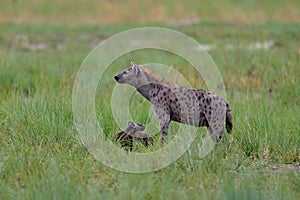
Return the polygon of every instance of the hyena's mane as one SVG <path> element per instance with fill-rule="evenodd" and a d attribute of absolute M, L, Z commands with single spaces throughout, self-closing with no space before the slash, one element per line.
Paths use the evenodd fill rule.
<path fill-rule="evenodd" d="M 145 73 L 153 79 L 156 80 L 154 83 L 164 84 L 165 85 L 174 86 L 176 87 L 177 85 L 173 83 L 167 81 L 159 75 L 155 73 L 149 69 L 141 65 L 138 65 Z"/>

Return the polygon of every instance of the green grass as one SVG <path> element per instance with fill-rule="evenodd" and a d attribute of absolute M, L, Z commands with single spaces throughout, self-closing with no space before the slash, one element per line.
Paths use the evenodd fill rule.
<path fill-rule="evenodd" d="M 251 25 L 227 23 L 212 23 L 206 22 L 190 26 L 168 26 L 191 36 L 202 44 L 215 44 L 218 48 L 209 52 L 221 72 L 226 87 L 227 99 L 230 103 L 234 114 L 234 127 L 232 135 L 227 135 L 224 142 L 217 145 L 209 155 L 201 159 L 197 157 L 199 137 L 182 157 L 166 168 L 155 172 L 144 174 L 128 174 L 108 168 L 95 159 L 80 142 L 73 122 L 72 107 L 72 89 L 79 66 L 91 49 L 91 43 L 95 44 L 113 34 L 135 25 L 78 25 L 74 26 L 54 25 L 23 25 L 1 24 L 0 43 L 0 199 L 169 199 L 299 199 L 300 182 L 299 173 L 296 169 L 300 161 L 300 126 L 299 122 L 300 114 L 300 79 L 299 24 L 268 23 L 263 25 Z M 110 100 L 112 89 L 116 83 L 112 76 L 127 66 L 132 58 L 138 63 L 157 62 L 174 66 L 191 81 L 194 87 L 205 87 L 202 81 L 185 67 L 185 61 L 171 54 L 148 50 L 132 52 L 121 57 L 113 63 L 105 73 L 105 77 L 99 84 L 96 95 L 97 115 L 108 139 L 112 139 L 115 133 L 120 131 L 114 122 L 110 107 Z M 147 114 L 150 104 L 138 95 L 133 95 L 131 102 L 131 110 L 135 121 L 148 122 Z M 274 46 L 270 49 L 246 50 L 249 44 L 258 41 L 274 41 Z M 35 51 L 27 47 L 25 43 L 46 45 L 45 49 Z M 135 150 L 150 151 L 142 146 L 136 145 Z M 234 45 L 234 50 L 228 50 L 225 45 Z M 177 128 L 173 123 L 172 130 Z M 232 142 L 228 149 L 228 141 Z"/>
<path fill-rule="evenodd" d="M 176 2 L 169 0 L 160 1 L 156 0 L 146 0 L 142 1 L 134 0 L 118 1 L 120 0 L 106 1 L 90 0 L 87 2 L 80 0 L 75 0 L 71 1 L 67 0 L 54 0 L 50 2 L 45 0 L 36 1 L 36 0 L 21 1 L 11 0 L 2 0 L 0 8 L 0 22 L 27 23 L 56 23 L 59 21 L 68 24 L 86 23 L 93 24 L 104 23 L 108 24 L 115 23 L 138 23 L 161 22 L 166 22 L 170 23 L 187 19 L 197 19 L 201 21 L 213 21 L 217 22 L 222 21 L 237 23 L 263 23 L 272 21 L 287 22 L 299 22 L 299 16 L 300 2 L 292 0 L 281 0 L 249 1 L 245 0 L 241 1 L 225 0 L 220 0 L 215 2 L 211 2 L 194 0 L 190 0 L 183 2 Z"/>

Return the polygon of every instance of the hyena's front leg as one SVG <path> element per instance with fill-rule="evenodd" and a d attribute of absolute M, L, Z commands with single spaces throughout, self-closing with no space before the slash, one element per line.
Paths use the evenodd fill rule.
<path fill-rule="evenodd" d="M 161 122 L 160 120 L 160 139 L 161 143 L 165 143 L 167 141 L 168 131 L 169 126 L 170 122 L 170 116 L 168 115 L 167 114 Z"/>
<path fill-rule="evenodd" d="M 158 118 L 160 126 L 160 139 L 161 143 L 165 143 L 167 140 L 168 130 L 170 122 L 170 113 L 169 109 L 165 108 L 165 109 L 158 106 L 155 106 L 154 109 Z"/>

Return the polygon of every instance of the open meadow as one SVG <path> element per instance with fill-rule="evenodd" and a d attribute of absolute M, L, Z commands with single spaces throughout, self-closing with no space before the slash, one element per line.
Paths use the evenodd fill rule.
<path fill-rule="evenodd" d="M 166 1 L 162 3 L 146 1 L 141 5 L 135 1 L 99 1 L 92 1 L 88 4 L 78 0 L 74 1 L 72 9 L 68 0 L 58 1 L 15 1 L 3 0 L 0 7 L 0 199 L 255 199 L 300 199 L 300 22 L 300 3 L 295 1 L 266 1 L 259 5 L 245 1 L 236 5 L 228 0 L 210 4 L 189 1 L 183 6 Z M 139 174 L 124 173 L 107 167 L 93 157 L 79 139 L 73 119 L 72 104 L 72 91 L 77 72 L 84 59 L 96 45 L 114 34 L 130 29 L 148 26 L 164 27 L 179 31 L 191 37 L 204 46 L 220 71 L 226 90 L 226 98 L 232 108 L 234 125 L 232 134 L 226 134 L 224 140 L 220 143 L 204 158 L 198 158 L 198 143 L 205 129 L 199 127 L 199 135 L 184 155 L 167 167 L 154 172 Z M 113 76 L 127 67 L 132 59 L 137 63 L 161 63 L 172 66 L 188 79 L 194 88 L 207 88 L 202 79 L 186 67 L 187 63 L 184 59 L 167 52 L 148 49 L 125 54 L 113 62 L 98 85 L 95 98 L 97 117 L 103 126 L 103 130 L 107 138 L 113 140 L 115 135 L 121 129 L 115 124 L 110 105 L 112 92 L 116 84 Z M 136 92 L 131 99 L 130 106 L 134 121 L 147 124 L 150 104 Z M 137 144 L 133 150 L 145 152 L 158 148 L 157 144 L 149 149 Z M 173 131 L 177 126 L 173 123 L 169 136 L 174 137 Z M 152 133 L 158 144 L 159 133 Z M 152 3 L 156 11 L 148 10 Z"/>

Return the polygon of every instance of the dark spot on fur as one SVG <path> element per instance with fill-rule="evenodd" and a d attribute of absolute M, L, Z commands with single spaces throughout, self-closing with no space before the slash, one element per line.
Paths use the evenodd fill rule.
<path fill-rule="evenodd" d="M 206 100 L 209 105 L 211 103 L 211 99 L 209 98 L 206 99 Z"/>

